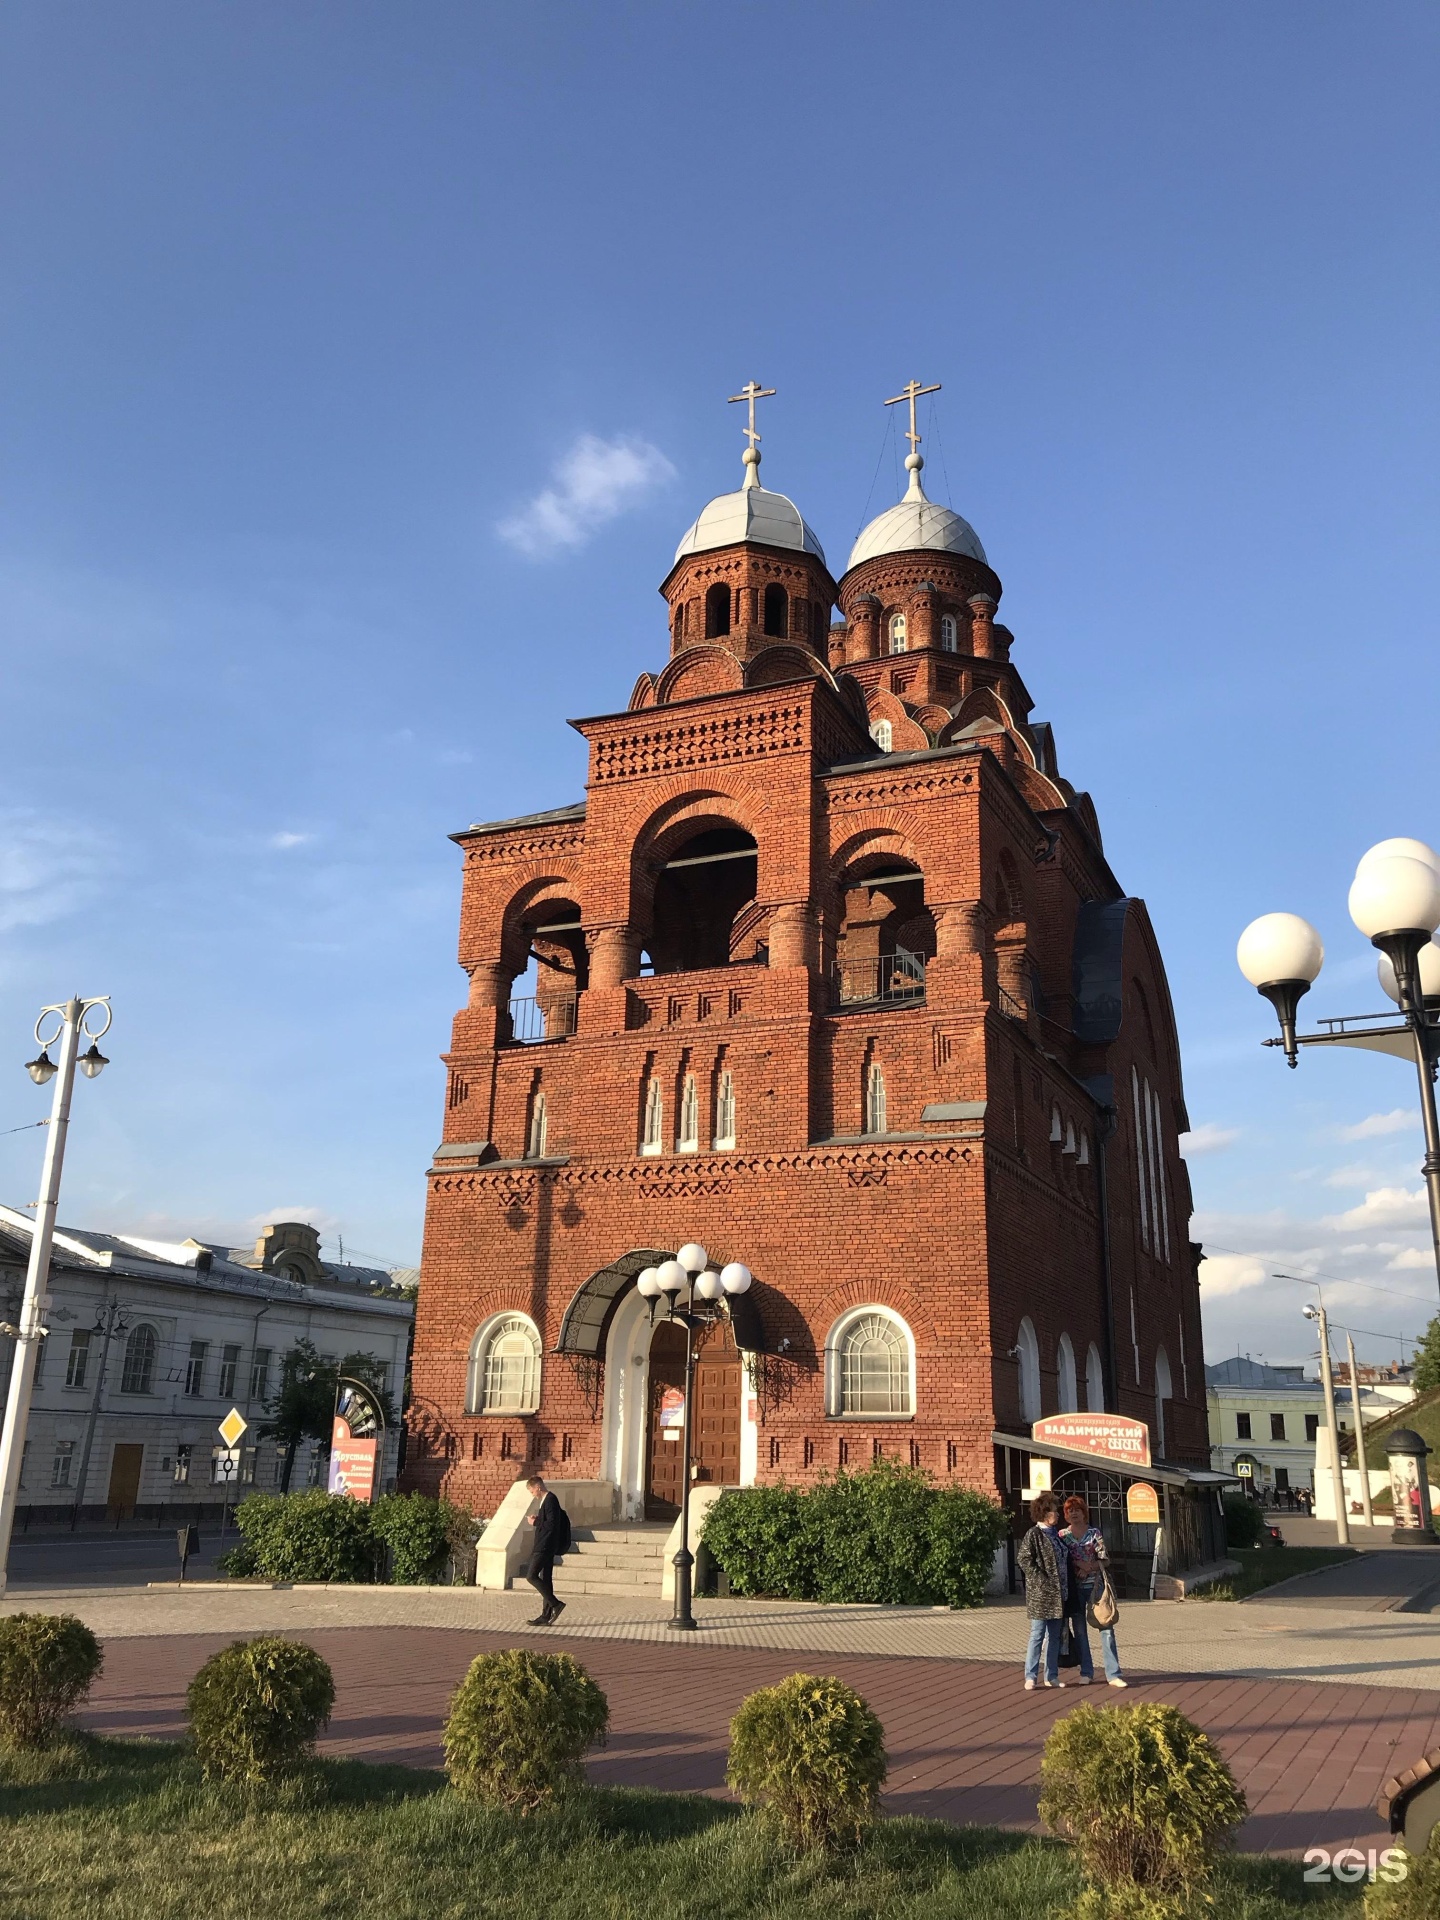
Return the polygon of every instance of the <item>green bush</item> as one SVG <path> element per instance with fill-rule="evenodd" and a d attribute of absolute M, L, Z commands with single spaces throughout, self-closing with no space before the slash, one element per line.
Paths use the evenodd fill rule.
<path fill-rule="evenodd" d="M 374 1579 L 379 1551 L 368 1504 L 318 1489 L 287 1495 L 252 1495 L 237 1508 L 236 1521 L 253 1562 L 253 1571 L 264 1579 L 309 1582 L 369 1582 Z"/>
<path fill-rule="evenodd" d="M 1223 1500 L 1226 1529 L 1226 1545 L 1231 1548 L 1253 1548 L 1260 1545 L 1265 1532 L 1265 1520 L 1263 1512 L 1257 1503 L 1242 1495 L 1226 1495 Z"/>
<path fill-rule="evenodd" d="M 1046 1741 L 1041 1768 L 1040 1814 L 1046 1824 L 1072 1841 L 1086 1876 L 1097 1888 L 1118 1897 L 1135 1888 L 1155 1896 L 1185 1895 L 1208 1881 L 1216 1851 L 1247 1816 L 1247 1803 L 1225 1762 L 1205 1734 L 1172 1706 L 1147 1703 L 1125 1708 L 1080 1707 L 1057 1722 Z"/>
<path fill-rule="evenodd" d="M 1432 1920 L 1440 1910 L 1440 1824 L 1432 1829 L 1425 1853 L 1415 1855 L 1401 1849 L 1397 1860 L 1390 1864 L 1390 1873 L 1403 1864 L 1405 1871 L 1403 1880 L 1386 1880 L 1386 1866 L 1380 1868 L 1381 1878 L 1367 1888 L 1364 1901 L 1364 1920 Z"/>
<path fill-rule="evenodd" d="M 455 1694 L 444 1730 L 445 1767 L 452 1785 L 464 1794 L 526 1814 L 582 1781 L 582 1757 L 593 1745 L 604 1744 L 609 1718 L 608 1699 L 583 1666 L 567 1654 L 545 1654 L 516 1648 L 477 1656 Z"/>
<path fill-rule="evenodd" d="M 238 1640 L 206 1661 L 189 1685 L 187 1701 L 194 1751 L 207 1777 L 251 1783 L 262 1782 L 295 1767 L 311 1754 L 318 1734 L 328 1722 L 334 1702 L 334 1681 L 327 1662 L 309 1646 L 276 1636 L 262 1636 L 248 1641 Z"/>
<path fill-rule="evenodd" d="M 31 1748 L 42 1744 L 53 1733 L 64 1715 L 85 1699 L 104 1662 L 96 1636 L 75 1616 L 20 1612 L 0 1620 L 0 1738 L 14 1748 Z"/>
<path fill-rule="evenodd" d="M 748 1696 L 732 1721 L 727 1780 L 745 1802 L 759 1805 L 788 1842 L 800 1851 L 829 1851 L 846 1842 L 857 1843 L 875 1815 L 879 1789 L 888 1774 L 883 1729 L 876 1715 L 855 1691 L 836 1679 L 798 1673 Z"/>
<path fill-rule="evenodd" d="M 807 1489 L 781 1485 L 725 1491 L 708 1513 L 703 1542 L 737 1594 L 833 1602 L 979 1606 L 1008 1523 L 1001 1509 L 986 1497 L 961 1487 L 936 1486 L 925 1472 L 882 1459 L 858 1473 L 842 1472 Z"/>
<path fill-rule="evenodd" d="M 374 1535 L 389 1551 L 389 1579 L 396 1584 L 433 1584 L 441 1578 L 465 1535 L 473 1531 L 469 1516 L 446 1501 L 417 1493 L 381 1495 L 370 1510 Z"/>

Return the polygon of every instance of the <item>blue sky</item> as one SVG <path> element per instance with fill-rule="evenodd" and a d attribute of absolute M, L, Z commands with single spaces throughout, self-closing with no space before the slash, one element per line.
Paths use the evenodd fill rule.
<path fill-rule="evenodd" d="M 974 522 L 1003 580 L 1016 655 L 1071 778 L 1094 793 L 1116 873 L 1150 903 L 1168 959 L 1185 1044 L 1200 1233 L 1218 1251 L 1206 1311 L 1211 1350 L 1303 1355 L 1302 1289 L 1263 1278 L 1276 1265 L 1337 1275 L 1336 1313 L 1377 1334 L 1413 1332 L 1436 1305 L 1420 1209 L 1414 1079 L 1399 1062 L 1330 1054 L 1292 1074 L 1257 1045 L 1270 1017 L 1233 967 L 1234 938 L 1256 912 L 1288 906 L 1321 925 L 1330 954 L 1315 1010 L 1362 1011 L 1379 997 L 1343 898 L 1358 853 L 1390 833 L 1440 839 L 1435 790 L 1437 14 L 1417 6 L 843 5 L 400 7 L 357 0 L 131 0 L 127 6 L 12 0 L 0 25 L 0 619 L 9 722 L 0 763 L 0 1021 L 15 1062 L 0 1126 L 23 1126 L 43 1104 L 20 1071 L 36 1006 L 74 989 L 114 994 L 113 1071 L 79 1093 L 63 1213 L 90 1226 L 248 1236 L 265 1217 L 303 1212 L 368 1256 L 415 1259 L 456 971 L 457 825 L 579 798 L 584 758 L 566 717 L 614 708 L 665 652 L 659 584 L 684 525 L 739 474 L 736 388 L 752 374 L 780 389 L 763 422 L 766 482 L 795 496 L 839 569 L 859 523 L 897 495 L 883 399 L 912 374 L 943 382 L 927 441 L 930 487 Z M 33 1196 L 40 1134 L 0 1137 L 0 1195 Z"/>

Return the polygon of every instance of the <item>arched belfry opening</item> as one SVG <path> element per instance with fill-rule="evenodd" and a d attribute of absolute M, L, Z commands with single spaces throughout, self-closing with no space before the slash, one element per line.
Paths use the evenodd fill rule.
<path fill-rule="evenodd" d="M 756 898 L 759 853 L 753 836 L 738 827 L 724 826 L 700 831 L 674 849 L 657 879 L 653 900 L 652 927 L 648 948 L 655 974 L 695 971 L 758 958 L 754 936 L 747 940 L 749 916 L 745 911 Z"/>
<path fill-rule="evenodd" d="M 773 582 L 765 586 L 763 598 L 763 632 L 767 637 L 787 638 L 789 633 L 789 597 L 784 586 Z"/>
<path fill-rule="evenodd" d="M 729 635 L 731 628 L 731 590 L 727 583 L 716 583 L 707 590 L 705 597 L 705 634 L 707 638 L 715 638 Z"/>
<path fill-rule="evenodd" d="M 936 949 L 934 918 L 926 904 L 923 874 L 910 859 L 882 856 L 870 862 L 870 871 L 846 877 L 841 886 L 842 913 L 836 946 L 835 967 L 836 1000 L 842 1006 L 900 1003 L 920 1004 L 925 998 L 925 970 Z"/>

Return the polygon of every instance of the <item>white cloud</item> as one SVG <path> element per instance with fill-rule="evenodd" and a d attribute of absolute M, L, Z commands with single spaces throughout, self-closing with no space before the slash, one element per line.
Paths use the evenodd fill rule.
<path fill-rule="evenodd" d="M 1357 1231 L 1375 1227 L 1403 1227 L 1423 1225 L 1427 1217 L 1424 1189 L 1417 1189 L 1412 1193 L 1397 1187 L 1381 1187 L 1367 1192 L 1361 1204 L 1341 1214 L 1322 1217 L 1320 1225 L 1341 1231 Z"/>
<path fill-rule="evenodd" d="M 250 1233 L 256 1237 L 267 1225 L 283 1222 L 295 1222 L 309 1224 L 325 1235 L 332 1233 L 339 1225 L 338 1217 L 326 1209 L 310 1205 L 274 1206 L 251 1217 L 247 1224 Z"/>
<path fill-rule="evenodd" d="M 287 830 L 281 830 L 270 836 L 268 843 L 271 848 L 284 851 L 311 843 L 315 837 L 312 833 Z"/>
<path fill-rule="evenodd" d="M 1339 1137 L 1345 1141 L 1355 1141 L 1389 1135 L 1405 1131 L 1418 1124 L 1418 1114 L 1406 1109 L 1394 1109 L 1387 1113 L 1376 1113 L 1353 1125 L 1339 1130 Z"/>
<path fill-rule="evenodd" d="M 1366 1187 L 1372 1182 L 1381 1181 L 1385 1177 L 1371 1168 L 1356 1164 L 1352 1164 L 1334 1169 L 1325 1175 L 1325 1185 L 1340 1189 L 1350 1187 Z"/>
<path fill-rule="evenodd" d="M 76 910 L 89 897 L 111 855 L 107 838 L 92 825 L 75 826 L 28 808 L 0 808 L 0 932 L 50 923 Z"/>
<path fill-rule="evenodd" d="M 1253 1256 L 1216 1254 L 1206 1256 L 1200 1264 L 1199 1275 L 1202 1301 L 1238 1293 L 1261 1284 L 1268 1277 L 1265 1261 Z"/>
<path fill-rule="evenodd" d="M 1221 1151 L 1233 1144 L 1240 1134 L 1240 1129 L 1224 1127 L 1214 1122 L 1207 1122 L 1180 1135 L 1180 1150 L 1187 1158 Z"/>
<path fill-rule="evenodd" d="M 1387 1264 L 1387 1271 L 1402 1271 L 1415 1270 L 1434 1271 L 1434 1255 L 1433 1248 L 1412 1247 L 1402 1249 L 1396 1252 Z"/>
<path fill-rule="evenodd" d="M 538 558 L 583 545 L 599 528 L 636 505 L 640 500 L 676 475 L 673 465 L 651 442 L 625 435 L 608 441 L 583 433 L 557 463 L 550 484 L 496 526 L 500 537 L 527 557 Z"/>

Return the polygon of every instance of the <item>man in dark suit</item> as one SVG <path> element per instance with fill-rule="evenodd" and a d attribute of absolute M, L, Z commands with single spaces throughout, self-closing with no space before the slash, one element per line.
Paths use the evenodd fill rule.
<path fill-rule="evenodd" d="M 553 1565 L 560 1546 L 561 1510 L 557 1497 L 547 1489 L 543 1478 L 537 1475 L 527 1481 L 527 1490 L 539 1499 L 539 1507 L 528 1518 L 528 1523 L 535 1531 L 526 1579 L 540 1595 L 543 1603 L 541 1614 L 527 1623 L 531 1625 L 550 1625 L 557 1619 L 566 1604 L 554 1595 L 552 1583 Z"/>

